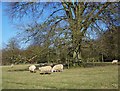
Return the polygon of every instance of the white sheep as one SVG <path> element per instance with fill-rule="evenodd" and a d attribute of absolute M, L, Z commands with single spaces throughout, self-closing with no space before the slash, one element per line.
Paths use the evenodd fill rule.
<path fill-rule="evenodd" d="M 36 66 L 34 65 L 32 65 L 29 67 L 29 71 L 35 73 L 36 71 L 35 72 Z"/>
<path fill-rule="evenodd" d="M 14 66 L 14 64 L 11 64 L 11 68 L 15 67 Z"/>
<path fill-rule="evenodd" d="M 51 66 L 42 66 L 44 67 L 39 67 L 40 73 L 41 74 L 51 74 L 52 68 Z"/>
<path fill-rule="evenodd" d="M 56 65 L 52 68 L 52 72 L 62 72 L 63 70 L 63 65 L 62 64 L 58 64 Z"/>
<path fill-rule="evenodd" d="M 113 59 L 112 64 L 117 64 L 118 62 L 118 60 L 114 60 Z"/>

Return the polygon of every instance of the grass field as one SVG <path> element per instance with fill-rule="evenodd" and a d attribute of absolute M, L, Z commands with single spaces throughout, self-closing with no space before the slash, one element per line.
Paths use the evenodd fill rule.
<path fill-rule="evenodd" d="M 57 89 L 55 88 L 60 89 L 117 89 L 118 87 L 118 66 L 116 65 L 102 66 L 98 67 L 84 68 L 81 67 L 66 69 L 62 72 L 57 73 L 53 73 L 49 75 L 48 74 L 44 75 L 41 75 L 38 70 L 36 73 L 31 73 L 28 71 L 21 70 L 27 68 L 27 65 L 17 65 L 13 67 L 15 68 L 10 68 L 10 66 L 6 66 L 2 67 L 2 89 Z"/>

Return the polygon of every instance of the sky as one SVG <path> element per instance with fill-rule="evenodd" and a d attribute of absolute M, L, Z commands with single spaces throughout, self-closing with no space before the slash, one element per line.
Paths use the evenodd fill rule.
<path fill-rule="evenodd" d="M 3 46 L 4 49 L 4 44 L 7 44 L 8 42 L 11 38 L 16 36 L 20 31 L 21 30 L 16 29 L 11 22 L 7 14 L 8 13 L 4 11 L 6 7 L 5 6 L 5 2 L 3 2 L 1 3 L 0 1 L 0 22 L 1 20 L 0 25 L 0 50 Z M 105 25 L 103 24 L 99 25 L 103 28 L 105 28 Z M 42 21 L 44 20 L 43 16 L 42 19 L 39 20 Z M 48 15 L 45 11 L 44 17 L 46 13 L 47 16 Z M 23 44 L 23 46 L 25 45 L 27 44 Z M 24 23 L 26 23 L 25 21 Z"/>
<path fill-rule="evenodd" d="M 17 36 L 18 33 L 21 33 L 21 31 L 14 27 L 14 26 L 11 22 L 7 14 L 7 12 L 5 12 L 6 4 L 7 3 L 3 2 L 2 2 L 1 6 L 2 4 L 2 9 L 0 9 L 2 12 L 1 11 L 2 15 L 1 13 L 2 17 L 2 24 L 0 24 L 0 27 L 2 31 L 1 30 L 2 36 L 2 43 L 1 41 L 2 46 L 0 46 L 0 50 L 1 48 L 5 48 L 3 47 L 8 43 L 10 39 L 16 36 Z M 43 15 L 39 22 L 43 22 L 49 14 L 46 12 L 45 11 L 44 17 Z M 30 20 L 32 22 L 30 18 L 25 17 L 23 20 L 22 24 L 24 24 L 25 22 L 25 24 L 29 22 L 30 24 Z M 21 46 L 21 48 L 27 47 L 29 44 L 30 43 L 27 44 L 23 43 L 19 45 Z M 51 12 L 53 11 L 49 11 L 49 9 L 48 8 L 48 11 Z M 20 21 L 19 23 L 21 23 Z"/>
<path fill-rule="evenodd" d="M 0 50 L 3 46 L 4 49 L 4 46 L 8 43 L 11 38 L 16 36 L 20 31 L 21 30 L 17 30 L 11 22 L 7 14 L 7 12 L 5 12 L 6 5 L 5 2 L 2 2 L 2 24 L 0 24 L 0 28 L 3 28 L 1 30 L 3 31 L 1 32 L 2 38 L 2 46 L 0 46 Z M 44 18 L 45 16 L 45 14 L 47 15 L 47 11 L 46 14 L 45 12 L 44 17 L 42 17 L 43 18 L 39 20 L 42 21 L 43 21 Z M 28 20 L 26 18 L 26 21 L 25 20 L 24 18 L 24 23 L 26 23 L 27 20 L 28 21 L 30 21 L 30 19 Z M 19 45 L 23 47 L 23 46 L 27 44 L 20 44 L 22 45 Z M 50 12 L 50 11 L 49 10 L 49 12 Z"/>
<path fill-rule="evenodd" d="M 0 43 L 0 49 L 4 48 L 7 43 L 8 45 L 9 40 L 14 37 L 16 37 L 20 32 L 21 34 L 21 31 L 14 27 L 14 26 L 11 22 L 8 16 L 6 10 L 5 12 L 6 4 L 7 3 L 3 2 L 1 4 L 0 2 L 1 9 L 0 7 L 1 12 L 0 12 L 2 17 L 1 18 L 0 20 L 2 20 L 0 25 L 0 29 L 2 30 L 0 33 L 2 35 Z M 22 22 L 22 24 L 27 23 L 31 21 L 29 18 L 25 17 Z M 20 46 L 22 48 L 24 48 L 28 46 L 30 44 L 28 43 L 24 44 L 26 43 L 21 43 Z M 40 22 L 44 20 L 44 17 L 42 17 L 42 20 L 41 18 Z M 21 23 L 20 21 L 19 23 Z M 46 14 L 47 16 L 47 13 Z M 18 21 L 17 22 L 18 24 Z"/>
<path fill-rule="evenodd" d="M 7 44 L 11 37 L 12 38 L 12 37 L 16 36 L 17 33 L 18 33 L 17 29 L 14 28 L 13 25 L 10 23 L 10 20 L 9 17 L 7 15 L 4 10 L 5 9 L 5 3 L 2 2 L 2 6 L 1 6 L 1 3 L 0 3 L 0 6 L 2 7 L 2 9 L 0 9 L 1 10 L 0 12 L 3 13 L 1 14 L 2 15 L 2 19 L 0 19 L 0 20 L 2 20 L 2 24 L 0 24 L 0 29 L 2 29 L 2 31 L 0 33 L 2 33 L 2 46 L 0 46 L 0 49 L 1 49 L 1 47 L 4 47 L 4 44 Z M 2 11 L 2 12 L 1 12 Z"/>
<path fill-rule="evenodd" d="M 2 46 L 2 6 L 0 1 L 0 50 Z"/>

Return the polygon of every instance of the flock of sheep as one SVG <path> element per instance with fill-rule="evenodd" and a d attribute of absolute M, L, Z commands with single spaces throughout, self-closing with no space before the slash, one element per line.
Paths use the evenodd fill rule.
<path fill-rule="evenodd" d="M 39 67 L 40 74 L 51 74 L 53 72 L 62 72 L 63 70 L 63 65 L 62 64 L 58 64 L 52 67 L 50 66 L 47 66 Z M 31 65 L 29 68 L 29 71 L 33 73 L 37 72 L 36 71 L 36 66 L 35 65 Z"/>
<path fill-rule="evenodd" d="M 46 66 L 40 67 L 38 68 L 40 72 L 40 74 L 51 74 L 53 72 L 62 72 L 63 70 L 63 65 L 62 64 L 58 64 L 52 67 L 50 66 Z M 29 70 L 30 72 L 35 73 L 36 71 L 36 66 L 35 65 L 31 65 L 30 67 L 29 65 Z M 117 64 L 118 62 L 118 60 L 114 60 L 113 59 L 112 64 Z M 11 68 L 13 68 L 14 64 L 11 64 Z"/>

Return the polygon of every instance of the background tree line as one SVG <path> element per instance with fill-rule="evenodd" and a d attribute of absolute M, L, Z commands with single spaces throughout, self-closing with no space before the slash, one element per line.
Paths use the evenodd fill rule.
<path fill-rule="evenodd" d="M 73 66 L 74 61 L 72 53 L 72 50 L 71 45 L 69 48 L 67 45 L 63 44 L 58 44 L 58 42 L 56 47 L 52 46 L 48 48 L 47 49 L 45 45 L 34 44 L 34 42 L 26 48 L 24 49 L 20 49 L 19 44 L 15 38 L 12 38 L 4 49 L 2 49 L 2 64 L 9 64 L 13 63 L 17 64 L 24 63 L 59 63 L 67 64 L 69 60 L 71 66 L 72 64 Z M 82 42 L 82 50 L 83 54 L 82 54 L 84 62 L 110 62 L 114 59 L 120 59 L 120 55 L 118 51 L 119 39 L 118 35 L 119 37 L 120 28 L 118 27 L 116 31 L 112 30 L 108 30 L 106 31 L 102 34 L 96 39 L 92 39 L 85 41 Z M 61 41 L 60 38 L 59 41 Z"/>

